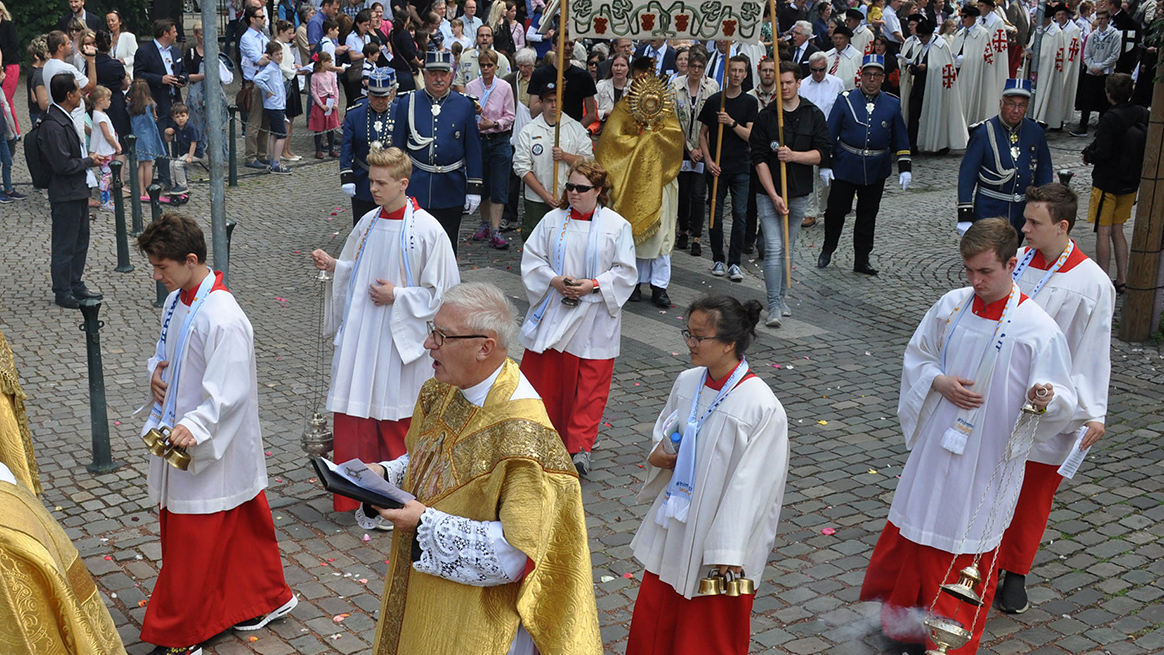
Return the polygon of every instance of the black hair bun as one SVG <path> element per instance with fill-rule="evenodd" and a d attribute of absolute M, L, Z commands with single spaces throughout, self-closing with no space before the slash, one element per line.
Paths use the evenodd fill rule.
<path fill-rule="evenodd" d="M 763 306 L 758 300 L 752 299 L 743 303 L 743 307 L 746 315 L 746 325 L 750 330 L 754 330 L 760 319 L 763 310 Z"/>

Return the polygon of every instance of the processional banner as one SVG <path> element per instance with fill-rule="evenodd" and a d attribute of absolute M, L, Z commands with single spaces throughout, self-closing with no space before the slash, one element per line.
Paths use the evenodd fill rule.
<path fill-rule="evenodd" d="M 658 38 L 674 39 L 729 40 L 735 42 L 759 42 L 764 6 L 755 0 L 708 0 L 697 5 L 679 0 L 667 3 L 656 0 L 567 0 L 569 20 L 571 24 L 570 37 L 598 39 L 628 38 L 643 40 Z"/>

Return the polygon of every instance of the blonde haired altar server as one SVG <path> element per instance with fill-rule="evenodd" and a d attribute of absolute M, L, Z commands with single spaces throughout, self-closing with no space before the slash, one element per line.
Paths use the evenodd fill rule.
<path fill-rule="evenodd" d="M 329 295 L 325 290 L 327 331 L 336 333 L 331 378 L 326 408 L 334 413 L 334 458 L 337 463 L 357 458 L 366 463 L 395 459 L 405 453 L 405 438 L 420 387 L 433 375 L 432 360 L 424 347 L 428 323 L 436 313 L 444 290 L 460 282 L 456 260 L 446 232 L 437 220 L 407 195 L 412 166 L 407 154 L 393 147 L 368 154 L 370 190 L 377 207 L 363 216 L 350 233 L 338 259 L 319 249 L 311 253 L 316 268 L 335 272 Z M 332 501 L 335 511 L 350 511 L 361 507 L 357 501 L 336 495 Z"/>
<path fill-rule="evenodd" d="M 714 571 L 737 574 L 760 583 L 776 536 L 788 466 L 788 429 L 786 413 L 766 383 L 751 373 L 744 355 L 754 336 L 763 306 L 755 299 L 743 304 L 728 295 L 698 298 L 686 311 L 687 327 L 683 332 L 694 368 L 680 373 L 653 428 L 646 482 L 637 499 L 654 500 L 631 544 L 635 557 L 646 569 L 635 603 L 626 655 L 745 655 L 749 650 L 751 610 L 754 596 L 698 596 L 699 581 Z"/>
<path fill-rule="evenodd" d="M 587 475 L 591 469 L 591 454 L 609 393 L 615 357 L 619 355 L 622 309 L 637 281 L 634 240 L 631 225 L 609 206 L 607 171 L 591 159 L 572 164 L 559 207 L 547 213 L 525 241 L 520 274 L 531 306 L 521 332 L 521 344 L 526 348 L 520 368 L 538 392 L 580 475 Z"/>

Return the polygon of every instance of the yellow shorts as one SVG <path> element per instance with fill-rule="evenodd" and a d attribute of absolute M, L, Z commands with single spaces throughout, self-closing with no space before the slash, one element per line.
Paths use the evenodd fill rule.
<path fill-rule="evenodd" d="M 1129 219 L 1136 200 L 1136 192 L 1120 195 L 1104 192 L 1092 186 L 1088 214 L 1088 223 L 1094 223 L 1098 220 L 1100 226 L 1122 225 Z"/>

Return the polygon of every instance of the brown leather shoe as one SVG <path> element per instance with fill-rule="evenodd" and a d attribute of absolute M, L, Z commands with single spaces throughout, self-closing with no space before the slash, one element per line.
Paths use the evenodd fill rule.
<path fill-rule="evenodd" d="M 801 227 L 806 228 L 814 226 L 817 222 L 817 218 L 813 216 L 806 216 L 802 221 Z"/>

